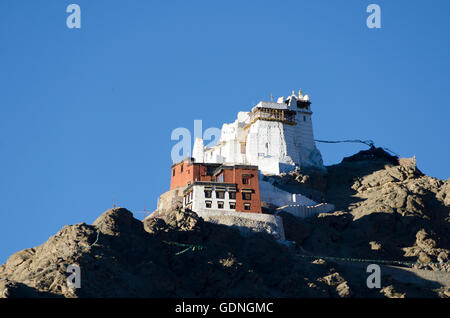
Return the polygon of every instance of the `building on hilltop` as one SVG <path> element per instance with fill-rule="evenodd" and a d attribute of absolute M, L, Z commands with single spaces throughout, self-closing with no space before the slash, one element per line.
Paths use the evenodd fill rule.
<path fill-rule="evenodd" d="M 214 147 L 205 147 L 201 138 L 195 140 L 192 156 L 171 166 L 171 179 L 170 190 L 160 196 L 156 216 L 180 207 L 188 208 L 204 218 L 222 224 L 234 225 L 244 223 L 248 226 L 258 228 L 262 226 L 270 233 L 283 238 L 283 225 L 277 213 L 282 210 L 299 217 L 307 217 L 333 211 L 334 206 L 305 193 L 293 193 L 280 188 L 274 175 L 304 167 L 311 167 L 323 168 L 322 157 L 314 142 L 309 95 L 303 95 L 300 89 L 298 96 L 293 92 L 291 96 L 278 98 L 277 102 L 269 102 L 261 101 L 248 112 L 239 112 L 235 122 L 223 125 L 219 142 Z M 262 204 L 267 210 L 268 214 L 262 212 Z"/>
<path fill-rule="evenodd" d="M 216 210 L 227 212 L 240 212 L 261 213 L 261 203 L 259 191 L 258 172 L 258 166 L 242 165 L 231 165 L 208 163 L 198 163 L 189 158 L 171 166 L 171 190 L 181 187 L 184 188 L 183 193 L 183 206 L 191 209 L 197 212 L 205 212 Z"/>
<path fill-rule="evenodd" d="M 296 96 L 294 91 L 288 98 L 281 97 L 275 102 L 261 101 L 248 112 L 239 112 L 235 122 L 223 125 L 218 143 L 212 147 L 205 147 L 202 138 L 196 138 L 192 155 L 196 162 L 256 165 L 264 174 L 277 174 L 293 170 L 297 167 L 312 166 L 323 168 L 323 163 L 320 151 L 316 148 L 313 135 L 311 103 L 308 95 L 303 95 L 301 89 Z"/>

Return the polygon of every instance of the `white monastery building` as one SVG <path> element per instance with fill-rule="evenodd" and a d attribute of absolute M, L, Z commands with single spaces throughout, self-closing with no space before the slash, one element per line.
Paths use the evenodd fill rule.
<path fill-rule="evenodd" d="M 235 122 L 223 125 L 219 142 L 213 147 L 205 147 L 202 138 L 195 139 L 193 154 L 194 162 L 256 165 L 263 174 L 277 174 L 293 170 L 297 167 L 313 166 L 323 168 L 322 156 L 316 147 L 313 133 L 311 103 L 308 95 L 304 95 L 300 89 L 297 96 L 294 91 L 290 97 L 281 97 L 275 102 L 268 102 L 262 101 L 253 107 L 250 112 L 240 111 Z"/>
<path fill-rule="evenodd" d="M 161 196 L 158 205 L 158 211 L 164 211 L 166 204 L 170 208 L 175 198 L 180 198 L 184 208 L 189 208 L 205 218 L 217 217 L 223 221 L 229 217 L 245 219 L 256 222 L 262 221 L 272 224 L 273 232 L 280 237 L 283 237 L 281 222 L 277 215 L 278 211 L 284 211 L 299 217 L 308 217 L 323 213 L 328 213 L 334 211 L 334 206 L 307 193 L 294 193 L 283 190 L 275 182 L 276 176 L 284 172 L 310 167 L 324 169 L 321 153 L 316 147 L 313 133 L 311 103 L 310 98 L 299 90 L 297 96 L 294 91 L 288 98 L 281 97 L 275 102 L 260 101 L 249 112 L 241 111 L 233 123 L 223 124 L 219 140 L 215 146 L 205 148 L 203 139 L 196 138 L 191 156 L 171 166 L 171 189 Z M 276 215 L 269 214 L 263 215 L 263 204 L 272 208 Z"/>

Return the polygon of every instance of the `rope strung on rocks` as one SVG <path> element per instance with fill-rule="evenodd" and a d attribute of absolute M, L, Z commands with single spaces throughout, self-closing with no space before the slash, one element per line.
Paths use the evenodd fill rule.
<path fill-rule="evenodd" d="M 91 244 L 86 247 L 82 247 L 80 246 L 77 248 L 83 249 L 81 250 L 85 249 L 88 249 L 92 247 L 96 244 L 97 244 L 99 240 L 100 232 L 101 232 L 100 229 L 103 223 L 103 219 L 98 225 L 93 225 L 96 229 L 97 233 L 95 241 Z"/>
<path fill-rule="evenodd" d="M 371 147 L 374 147 L 374 142 L 371 140 L 365 140 L 365 141 L 357 139 L 353 140 L 346 140 L 336 141 L 318 140 L 317 139 L 314 141 L 324 143 L 346 143 L 344 142 L 351 143 L 362 143 L 367 145 Z"/>
<path fill-rule="evenodd" d="M 306 258 L 310 258 L 330 260 L 335 260 L 349 262 L 377 263 L 395 265 L 403 265 L 413 267 L 416 265 L 420 267 L 423 266 L 435 264 L 434 265 L 445 265 L 448 263 L 446 262 L 441 263 L 437 262 L 418 262 L 420 261 L 412 262 L 392 260 L 374 260 L 368 259 L 350 258 L 346 258 L 327 256 L 313 256 L 309 255 L 297 254 L 298 256 Z"/>
<path fill-rule="evenodd" d="M 401 157 L 400 156 L 388 148 L 383 147 L 381 148 L 391 153 L 397 157 Z"/>
<path fill-rule="evenodd" d="M 102 224 L 103 220 L 102 223 L 101 221 L 97 227 L 96 225 L 97 230 L 97 234 L 96 239 L 89 247 L 92 247 L 93 246 L 98 242 L 100 233 L 100 228 Z"/>
<path fill-rule="evenodd" d="M 94 225 L 94 226 L 97 230 L 97 234 L 96 239 L 88 248 L 92 247 L 93 246 L 98 242 L 101 230 L 101 228 L 103 224 L 104 219 L 102 219 L 100 223 L 98 225 Z"/>
<path fill-rule="evenodd" d="M 327 143 L 361 143 L 373 148 L 375 147 L 374 141 L 372 140 L 358 140 L 360 139 L 350 140 L 333 141 L 323 140 L 319 140 L 315 139 L 316 142 Z M 381 147 L 382 149 L 387 151 L 398 157 L 400 157 L 400 156 L 391 150 L 387 148 Z"/>
<path fill-rule="evenodd" d="M 206 247 L 199 245 L 194 245 L 182 243 L 175 242 L 171 242 L 163 240 L 163 242 L 169 245 L 174 245 L 182 247 L 186 247 L 185 249 L 175 254 L 177 256 L 182 254 L 190 250 L 194 251 L 198 250 L 202 250 L 206 249 Z"/>

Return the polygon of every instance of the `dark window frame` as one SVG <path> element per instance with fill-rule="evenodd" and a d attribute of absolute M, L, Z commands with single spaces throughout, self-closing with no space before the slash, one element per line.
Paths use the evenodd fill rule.
<path fill-rule="evenodd" d="M 215 193 L 217 199 L 225 199 L 225 191 L 220 190 L 216 190 Z M 220 193 L 221 193 L 221 195 L 217 195 Z"/>

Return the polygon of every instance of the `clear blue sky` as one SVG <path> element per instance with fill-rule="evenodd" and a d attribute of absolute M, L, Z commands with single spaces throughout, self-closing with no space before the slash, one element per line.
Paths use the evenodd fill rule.
<path fill-rule="evenodd" d="M 239 110 L 249 110 L 258 100 L 269 100 L 271 91 L 277 97 L 301 88 L 311 96 L 315 137 L 319 139 L 373 139 L 377 146 L 387 147 L 406 157 L 416 155 L 419 168 L 429 175 L 443 179 L 449 178 L 449 147 L 450 1 L 348 1 L 154 1 L 70 0 L 47 1 L 1 0 L 0 8 L 0 264 L 13 252 L 41 244 L 65 225 L 81 222 L 90 223 L 116 201 L 131 210 L 155 209 L 158 195 L 169 188 L 170 151 L 175 142 L 170 140 L 171 131 L 178 126 L 193 129 L 193 119 L 203 119 L 203 127 L 221 127 L 222 122 L 232 122 Z M 366 148 L 362 145 L 319 145 L 326 164 L 338 163 L 343 157 Z M 82 11 L 82 28 L 77 30 L 66 28 L 66 7 L 71 3 L 79 4 Z M 382 29 L 368 29 L 366 8 L 371 2 L 381 5 Z"/>

